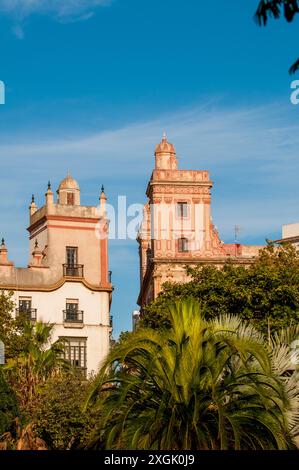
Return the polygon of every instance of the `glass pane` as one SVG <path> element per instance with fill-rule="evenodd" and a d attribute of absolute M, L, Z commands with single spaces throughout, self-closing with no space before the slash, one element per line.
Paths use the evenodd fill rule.
<path fill-rule="evenodd" d="M 65 250 L 67 250 L 67 265 L 69 266 L 73 266 L 77 264 L 77 248 L 73 248 L 69 247 Z"/>

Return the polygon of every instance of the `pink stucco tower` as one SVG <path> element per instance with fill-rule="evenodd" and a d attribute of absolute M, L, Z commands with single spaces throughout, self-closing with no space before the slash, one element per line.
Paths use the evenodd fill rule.
<path fill-rule="evenodd" d="M 165 133 L 162 140 L 155 148 L 155 167 L 148 185 L 146 193 L 148 200 L 144 207 L 144 219 L 138 237 L 140 261 L 140 291 L 138 302 L 142 308 L 158 295 L 165 281 L 180 282 L 188 281 L 185 265 L 211 264 L 222 266 L 228 259 L 232 259 L 234 263 L 249 264 L 255 259 L 261 247 L 246 246 L 239 244 L 226 244 L 221 241 L 211 218 L 211 190 L 213 186 L 208 170 L 179 170 L 174 146 L 168 142 Z"/>

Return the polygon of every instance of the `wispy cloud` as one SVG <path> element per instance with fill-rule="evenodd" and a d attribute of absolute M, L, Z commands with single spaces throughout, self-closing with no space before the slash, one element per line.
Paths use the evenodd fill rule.
<path fill-rule="evenodd" d="M 83 21 L 87 20 L 94 15 L 94 11 L 99 7 L 109 5 L 114 0 L 0 0 L 0 14 L 3 14 L 12 18 L 15 23 L 12 30 L 18 39 L 24 39 L 23 21 L 29 16 L 34 14 L 43 15 L 48 15 L 61 22 L 67 23 L 65 22 Z"/>
<path fill-rule="evenodd" d="M 287 110 L 278 105 L 251 108 L 225 109 L 203 106 L 190 111 L 166 115 L 148 122 L 132 124 L 122 128 L 81 136 L 69 135 L 67 139 L 54 139 L 46 136 L 38 137 L 39 133 L 20 139 L 16 136 L 1 135 L 0 150 L 1 173 L 0 177 L 1 191 L 11 192 L 12 198 L 0 197 L 2 209 L 6 213 L 15 203 L 17 190 L 17 199 L 42 190 L 40 182 L 52 178 L 57 184 L 69 167 L 82 184 L 85 193 L 94 197 L 103 181 L 108 185 L 110 195 L 126 194 L 131 202 L 142 202 L 147 181 L 154 165 L 153 150 L 161 135 L 164 128 L 168 129 L 169 139 L 176 145 L 180 168 L 209 169 L 215 184 L 213 202 L 214 220 L 226 240 L 232 237 L 234 223 L 244 226 L 243 238 L 263 238 L 280 229 L 282 224 L 297 218 L 299 161 L 298 157 L 299 139 L 299 125 L 294 125 Z"/>

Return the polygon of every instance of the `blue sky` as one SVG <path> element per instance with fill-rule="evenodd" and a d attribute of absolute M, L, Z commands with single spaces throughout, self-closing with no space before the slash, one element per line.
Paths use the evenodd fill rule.
<path fill-rule="evenodd" d="M 291 105 L 289 67 L 299 55 L 298 36 L 298 19 L 291 25 L 273 21 L 265 28 L 259 28 L 252 19 L 258 0 L 238 0 L 209 2 L 201 0 L 63 0 L 0 0 L 0 79 L 6 83 L 6 104 L 0 108 L 0 235 L 5 237 L 11 258 L 19 265 L 26 265 L 28 259 L 27 232 L 28 205 L 32 192 L 41 206 L 48 179 L 55 189 L 69 168 L 80 184 L 83 204 L 97 204 L 100 187 L 103 182 L 110 202 L 115 203 L 117 195 L 126 195 L 129 203 L 144 203 L 145 190 L 153 165 L 154 145 L 160 141 L 164 129 L 176 147 L 181 168 L 208 169 L 215 184 L 213 191 L 213 218 L 224 241 L 233 242 L 235 223 L 243 227 L 239 239 L 245 243 L 263 243 L 265 239 L 279 237 L 282 224 L 298 221 L 299 106 Z M 139 284 L 137 242 L 119 240 L 110 243 L 110 261 L 115 289 L 112 311 L 115 319 L 115 335 L 131 326 L 131 312 L 135 307 Z"/>

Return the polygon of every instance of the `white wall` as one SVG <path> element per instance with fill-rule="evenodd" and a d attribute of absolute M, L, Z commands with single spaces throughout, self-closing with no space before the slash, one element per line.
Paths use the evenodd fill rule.
<path fill-rule="evenodd" d="M 292 237 L 299 236 L 299 223 L 292 223 L 294 224 L 283 225 L 282 228 L 282 238 L 287 238 Z"/>
<path fill-rule="evenodd" d="M 15 292 L 14 300 L 18 309 L 19 297 L 32 297 L 32 308 L 37 309 L 37 320 L 45 322 L 55 323 L 53 338 L 54 342 L 59 336 L 72 337 L 87 337 L 87 367 L 88 373 L 97 372 L 100 362 L 103 361 L 109 350 L 109 333 L 110 329 L 109 306 L 109 293 L 91 291 L 82 284 L 77 282 L 66 282 L 61 288 L 52 292 L 36 292 L 32 291 L 20 292 Z M 78 309 L 84 311 L 84 326 L 79 328 L 75 325 L 66 328 L 63 323 L 63 311 L 66 307 L 66 298 L 79 299 Z"/>

